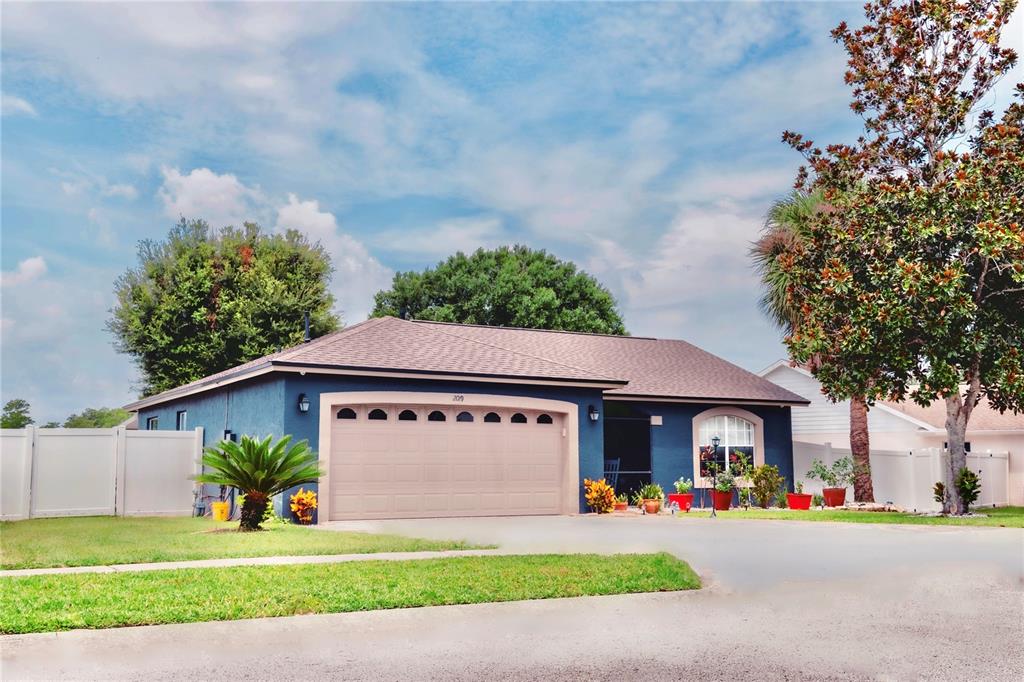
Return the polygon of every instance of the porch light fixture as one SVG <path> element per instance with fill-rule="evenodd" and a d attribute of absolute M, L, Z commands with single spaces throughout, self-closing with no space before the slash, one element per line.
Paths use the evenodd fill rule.
<path fill-rule="evenodd" d="M 594 405 L 588 405 L 588 415 L 591 422 L 597 422 L 599 418 L 599 412 Z"/>
<path fill-rule="evenodd" d="M 300 394 L 297 405 L 299 412 L 304 413 L 308 412 L 310 405 L 310 403 L 305 393 Z"/>

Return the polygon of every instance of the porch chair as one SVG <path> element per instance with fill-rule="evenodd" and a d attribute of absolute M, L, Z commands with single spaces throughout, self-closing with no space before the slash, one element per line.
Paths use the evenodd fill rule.
<path fill-rule="evenodd" d="M 620 462 L 619 457 L 614 459 L 608 459 L 604 460 L 604 474 L 606 482 L 609 485 L 613 488 L 616 488 L 619 474 Z"/>

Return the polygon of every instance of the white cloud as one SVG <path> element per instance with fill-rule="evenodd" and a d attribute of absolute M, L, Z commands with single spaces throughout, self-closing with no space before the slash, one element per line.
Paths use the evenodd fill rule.
<path fill-rule="evenodd" d="M 36 280 L 47 272 L 47 265 L 43 257 L 39 256 L 35 256 L 23 260 L 19 262 L 15 270 L 3 272 L 0 278 L 0 282 L 4 286 L 15 286 Z"/>
<path fill-rule="evenodd" d="M 372 308 L 373 296 L 378 290 L 389 286 L 393 273 L 369 253 L 364 245 L 350 235 L 340 231 L 335 217 L 332 213 L 320 210 L 319 202 L 315 200 L 302 201 L 294 194 L 289 194 L 287 203 L 278 207 L 276 225 L 278 230 L 296 229 L 308 235 L 311 240 L 320 242 L 330 255 L 334 268 L 331 288 L 339 304 L 346 323 L 353 323 L 365 319 Z"/>
<path fill-rule="evenodd" d="M 33 117 L 38 116 L 36 109 L 30 102 L 20 97 L 4 93 L 0 98 L 0 112 L 5 116 L 14 116 L 21 115 Z"/>
<path fill-rule="evenodd" d="M 470 253 L 480 248 L 492 248 L 513 241 L 503 228 L 503 221 L 498 216 L 483 216 L 448 219 L 441 221 L 434 226 L 424 230 L 403 229 L 386 231 L 375 235 L 374 243 L 392 253 L 415 256 L 419 260 L 444 257 L 459 251 Z"/>
<path fill-rule="evenodd" d="M 104 197 L 116 197 L 131 200 L 136 198 L 138 194 L 137 190 L 133 185 L 125 183 L 120 184 L 111 184 L 103 188 L 102 193 Z"/>
<path fill-rule="evenodd" d="M 157 194 L 163 203 L 165 214 L 172 218 L 202 219 L 215 228 L 230 225 L 240 226 L 244 221 L 260 219 L 259 207 L 266 200 L 258 187 L 248 187 L 231 173 L 219 174 L 207 168 L 197 168 L 184 175 L 176 168 L 165 167 L 161 170 L 164 180 Z"/>

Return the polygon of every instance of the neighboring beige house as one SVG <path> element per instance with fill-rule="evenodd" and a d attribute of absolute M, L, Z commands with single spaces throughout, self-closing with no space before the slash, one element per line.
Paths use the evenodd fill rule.
<path fill-rule="evenodd" d="M 761 376 L 809 400 L 811 405 L 792 410 L 793 441 L 822 444 L 828 443 L 837 448 L 849 449 L 849 402 L 832 403 L 822 392 L 820 383 L 805 369 L 791 366 L 787 360 L 780 360 L 761 372 Z M 869 412 L 870 445 L 875 450 L 912 450 L 926 448 L 942 448 L 946 441 L 944 404 L 938 402 L 926 408 L 910 402 L 878 401 Z M 998 413 L 984 399 L 972 413 L 967 434 L 967 440 L 973 453 L 1009 453 L 1009 504 L 1024 505 L 1024 414 Z"/>

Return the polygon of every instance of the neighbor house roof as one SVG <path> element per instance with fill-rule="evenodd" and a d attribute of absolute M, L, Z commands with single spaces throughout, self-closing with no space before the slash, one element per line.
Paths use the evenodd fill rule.
<path fill-rule="evenodd" d="M 882 401 L 876 402 L 874 407 L 910 421 L 920 428 L 932 432 L 945 432 L 946 407 L 944 401 L 938 400 L 925 407 L 910 401 Z M 1024 413 L 1016 413 L 1009 411 L 1001 413 L 992 406 L 984 396 L 972 411 L 967 431 L 971 433 L 990 431 L 1024 431 Z M 784 359 L 780 359 L 762 371 L 759 375 L 767 376 L 779 368 L 783 367 L 813 378 L 813 374 L 803 366 L 795 365 Z"/>
<path fill-rule="evenodd" d="M 991 431 L 1020 430 L 1024 431 L 1024 413 L 1015 413 L 1008 411 L 1001 413 L 992 407 L 984 397 L 975 407 L 971 414 L 968 428 L 968 432 Z M 945 430 L 946 407 L 944 402 L 940 401 L 933 402 L 926 408 L 910 401 L 902 402 L 882 401 L 877 404 L 883 405 L 901 414 L 928 424 L 940 430 Z"/>
<path fill-rule="evenodd" d="M 375 318 L 134 403 L 128 409 L 136 409 L 274 370 L 347 371 L 362 373 L 428 375 L 590 385 L 607 390 L 608 396 L 680 399 L 708 399 L 755 403 L 807 404 L 803 398 L 686 342 L 647 338 L 412 321 L 383 317 Z"/>

